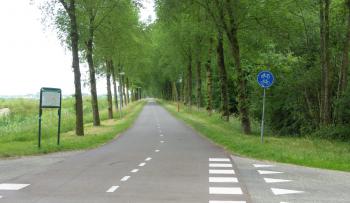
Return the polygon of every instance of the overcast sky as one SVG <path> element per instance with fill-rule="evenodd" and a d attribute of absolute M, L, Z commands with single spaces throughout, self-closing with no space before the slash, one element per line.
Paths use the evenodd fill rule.
<path fill-rule="evenodd" d="M 41 87 L 54 87 L 61 88 L 65 95 L 74 94 L 74 88 L 73 75 L 71 65 L 71 53 L 62 47 L 54 31 L 47 29 L 44 32 L 44 27 L 41 22 L 41 12 L 36 5 L 31 5 L 29 0 L 6 0 L 0 2 L 0 24 L 1 28 L 0 37 L 0 95 L 17 95 L 34 94 L 38 92 Z M 144 0 L 144 4 L 145 8 L 141 10 L 140 20 L 145 21 L 150 17 L 155 20 L 154 5 L 154 0 Z M 98 94 L 106 94 L 106 86 L 104 78 L 97 80 Z M 87 65 L 81 64 L 82 79 L 87 80 Z M 83 87 L 83 93 L 89 93 L 88 87 Z"/>

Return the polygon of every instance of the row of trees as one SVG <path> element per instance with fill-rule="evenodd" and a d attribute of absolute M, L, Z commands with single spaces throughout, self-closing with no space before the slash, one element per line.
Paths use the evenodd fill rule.
<path fill-rule="evenodd" d="M 83 116 L 83 102 L 81 88 L 81 76 L 80 63 L 85 61 L 88 65 L 89 81 L 94 126 L 99 126 L 100 122 L 96 83 L 96 75 L 105 75 L 107 82 L 107 86 L 108 112 L 109 118 L 113 118 L 113 103 L 112 88 L 114 96 L 114 105 L 117 110 L 130 102 L 141 97 L 141 87 L 143 84 L 140 71 L 135 71 L 136 68 L 142 65 L 142 60 L 137 60 L 139 55 L 143 56 L 143 45 L 142 41 L 145 36 L 144 25 L 140 24 L 138 20 L 138 10 L 140 5 L 138 1 L 124 0 L 61 0 L 51 1 L 42 4 L 42 9 L 45 13 L 45 16 L 58 32 L 58 35 L 64 45 L 65 45 L 72 51 L 72 65 L 74 76 L 75 91 L 76 129 L 76 135 L 84 135 Z M 117 83 L 119 84 L 119 90 L 118 92 Z M 119 105 L 118 102 L 118 93 L 119 95 Z"/>
<path fill-rule="evenodd" d="M 128 101 L 129 90 L 134 92 L 137 87 L 142 87 L 148 96 L 161 97 L 183 102 L 191 108 L 194 104 L 198 108 L 205 107 L 210 115 L 215 109 L 221 112 L 223 120 L 228 121 L 232 115 L 240 118 L 243 132 L 250 135 L 252 121 L 260 119 L 262 89 L 257 85 L 256 76 L 260 70 L 270 69 L 276 77 L 276 83 L 268 92 L 267 122 L 272 130 L 280 134 L 303 134 L 315 132 L 326 127 L 332 129 L 330 132 L 339 132 L 335 129 L 342 129 L 338 136 L 348 139 L 350 130 L 347 126 L 350 122 L 348 75 L 350 40 L 350 0 L 295 0 L 273 1 L 249 0 L 156 0 L 156 8 L 158 19 L 153 23 L 146 26 L 138 21 L 138 10 L 141 3 L 135 0 L 56 0 L 54 5 L 50 0 L 46 9 L 47 16 L 51 16 L 63 42 L 72 50 L 76 92 L 77 134 L 83 134 L 82 123 L 83 114 L 82 110 L 81 87 L 79 60 L 87 62 L 89 66 L 89 78 L 94 116 L 94 125 L 99 125 L 98 108 L 95 75 L 102 74 L 113 83 L 107 82 L 109 100 L 112 105 L 112 89 L 117 98 L 116 80 L 122 85 L 123 101 Z"/>
<path fill-rule="evenodd" d="M 195 104 L 199 107 L 206 107 L 210 116 L 213 109 L 219 109 L 227 122 L 232 114 L 239 116 L 244 133 L 251 134 L 251 119 L 258 120 L 261 114 L 261 90 L 256 82 L 256 75 L 260 70 L 269 69 L 275 74 L 277 80 L 274 86 L 269 90 L 267 118 L 271 129 L 281 134 L 299 134 L 310 133 L 326 126 L 346 127 L 350 120 L 349 110 L 350 92 L 348 86 L 348 77 L 350 38 L 350 0 L 320 0 L 316 1 L 304 0 L 265 1 L 255 0 L 156 0 L 158 20 L 148 28 L 152 41 L 152 51 L 150 55 L 152 69 L 149 77 L 158 78 L 150 81 L 149 91 L 154 95 L 183 102 L 190 107 Z"/>

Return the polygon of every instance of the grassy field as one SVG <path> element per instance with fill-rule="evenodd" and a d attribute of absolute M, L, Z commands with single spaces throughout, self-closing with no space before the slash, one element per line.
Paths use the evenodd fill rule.
<path fill-rule="evenodd" d="M 74 132 L 75 124 L 74 101 L 71 97 L 62 101 L 61 145 L 59 146 L 56 145 L 57 137 L 57 123 L 58 121 L 57 110 L 51 110 L 45 109 L 43 113 L 42 122 L 42 148 L 38 149 L 37 145 L 38 133 L 38 101 L 27 99 L 0 99 L 0 108 L 11 108 L 11 116 L 0 118 L 0 157 L 9 157 L 48 153 L 52 152 L 84 149 L 96 147 L 116 137 L 116 135 L 129 127 L 136 118 L 146 101 L 141 101 L 130 104 L 123 111 L 123 117 L 119 119 L 119 114 L 114 112 L 116 119 L 107 120 L 107 102 L 105 98 L 99 99 L 100 116 L 102 121 L 101 127 L 92 127 L 92 117 L 91 104 L 89 98 L 84 98 L 84 112 L 85 136 L 76 136 Z"/>
<path fill-rule="evenodd" d="M 260 143 L 259 124 L 253 124 L 253 135 L 245 135 L 241 133 L 240 122 L 236 119 L 232 119 L 229 123 L 225 122 L 221 119 L 219 114 L 215 113 L 210 117 L 208 117 L 206 111 L 194 108 L 190 111 L 182 106 L 179 114 L 175 104 L 162 101 L 159 102 L 176 117 L 184 121 L 191 126 L 201 134 L 216 144 L 224 148 L 234 154 L 263 160 L 267 160 L 313 167 L 345 171 L 350 171 L 350 143 L 346 142 L 332 141 L 307 137 L 293 137 L 287 136 L 281 137 L 266 135 L 264 144 Z"/>

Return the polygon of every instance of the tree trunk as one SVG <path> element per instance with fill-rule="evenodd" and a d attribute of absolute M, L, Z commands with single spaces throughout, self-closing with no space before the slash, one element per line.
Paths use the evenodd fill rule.
<path fill-rule="evenodd" d="M 126 91 L 127 101 L 128 105 L 130 102 L 129 87 L 129 79 L 130 78 L 126 77 Z"/>
<path fill-rule="evenodd" d="M 320 0 L 320 35 L 321 43 L 320 55 L 321 59 L 322 77 L 322 86 L 321 84 L 322 92 L 322 123 L 326 125 L 331 124 L 331 96 L 332 98 L 331 87 L 332 79 L 331 72 L 329 43 L 330 41 L 329 18 L 330 0 Z"/>
<path fill-rule="evenodd" d="M 107 85 L 107 93 L 108 109 L 108 117 L 109 119 L 113 119 L 113 105 L 111 89 L 111 85 L 110 81 L 111 77 L 111 67 L 110 62 L 106 61 L 106 65 L 107 71 L 106 70 L 107 75 L 106 73 Z"/>
<path fill-rule="evenodd" d="M 344 93 L 347 87 L 348 83 L 348 75 L 349 59 L 350 41 L 350 0 L 346 0 L 347 13 L 348 17 L 346 37 L 344 43 L 342 58 L 342 63 L 341 70 L 340 75 L 341 73 L 340 82 L 340 94 L 338 95 L 342 96 Z"/>
<path fill-rule="evenodd" d="M 212 73 L 211 66 L 212 48 L 213 40 L 214 39 L 210 38 L 209 52 L 207 61 L 205 65 L 206 67 L 207 85 L 207 109 L 208 113 L 210 117 L 212 113 Z"/>
<path fill-rule="evenodd" d="M 90 17 L 89 22 L 89 33 L 88 40 L 86 44 L 87 49 L 87 53 L 86 55 L 89 68 L 90 83 L 91 99 L 92 108 L 93 116 L 93 125 L 96 126 L 100 126 L 100 119 L 99 114 L 98 103 L 96 85 L 95 70 L 93 60 L 93 44 L 94 32 L 93 23 L 94 19 Z"/>
<path fill-rule="evenodd" d="M 75 96 L 75 104 L 76 122 L 75 131 L 78 136 L 83 136 L 84 134 L 83 111 L 83 102 L 81 88 L 81 74 L 79 64 L 79 53 L 78 55 L 79 50 L 78 46 L 79 42 L 79 38 L 77 22 L 76 17 L 75 1 L 74 0 L 70 0 L 68 5 L 64 0 L 60 0 L 60 2 L 64 7 L 67 12 L 70 19 L 70 35 L 71 39 L 72 57 L 72 66 L 74 74 Z"/>
<path fill-rule="evenodd" d="M 113 83 L 113 90 L 114 94 L 115 106 L 117 112 L 119 108 L 117 107 L 119 107 L 118 102 L 118 96 L 117 89 L 116 80 L 114 67 L 113 62 L 111 59 L 109 63 L 110 63 L 112 77 Z"/>
<path fill-rule="evenodd" d="M 225 121 L 229 121 L 229 111 L 228 92 L 228 80 L 227 73 L 225 65 L 224 51 L 223 42 L 223 33 L 220 31 L 219 30 L 218 36 L 217 55 L 217 59 L 219 74 L 220 78 L 221 90 L 221 105 L 222 117 L 223 117 Z"/>
<path fill-rule="evenodd" d="M 248 95 L 247 86 L 248 80 L 241 66 L 240 55 L 240 48 L 238 38 L 238 27 L 236 19 L 234 10 L 232 6 L 231 0 L 226 0 L 226 4 L 225 7 L 227 11 L 230 27 L 225 24 L 224 28 L 226 32 L 227 36 L 229 40 L 232 56 L 233 57 L 238 78 L 237 77 L 238 89 L 238 98 L 239 110 L 241 118 L 241 123 L 243 130 L 245 134 L 251 134 L 251 127 L 249 115 L 249 108 Z M 222 9 L 221 11 L 221 21 L 225 22 L 224 14 Z"/>
<path fill-rule="evenodd" d="M 199 110 L 202 105 L 202 82 L 201 73 L 201 69 L 202 63 L 201 65 L 200 57 L 197 61 L 197 65 L 196 72 L 197 82 L 196 86 L 197 92 L 196 97 L 197 95 L 197 107 Z"/>
<path fill-rule="evenodd" d="M 188 99 L 188 105 L 191 110 L 192 104 L 192 57 L 191 52 L 188 57 L 189 57 L 188 60 L 188 82 L 187 86 L 188 88 L 187 87 Z"/>

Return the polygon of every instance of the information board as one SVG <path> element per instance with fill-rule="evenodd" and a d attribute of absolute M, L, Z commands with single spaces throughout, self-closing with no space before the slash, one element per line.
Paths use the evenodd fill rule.
<path fill-rule="evenodd" d="M 42 101 L 41 106 L 43 108 L 59 108 L 61 105 L 61 91 L 59 90 L 47 89 L 43 89 L 42 91 L 41 98 L 42 96 L 41 101 Z"/>

